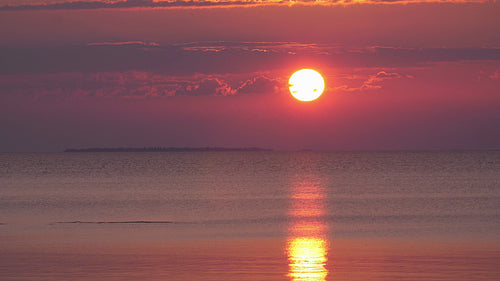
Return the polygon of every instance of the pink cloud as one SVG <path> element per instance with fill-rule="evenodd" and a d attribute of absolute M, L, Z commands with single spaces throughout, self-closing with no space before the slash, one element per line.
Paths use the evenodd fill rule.
<path fill-rule="evenodd" d="M 344 85 L 336 87 L 335 90 L 345 91 L 349 92 L 370 90 L 383 88 L 382 87 L 381 83 L 386 80 L 399 79 L 403 77 L 410 79 L 414 77 L 410 75 L 406 75 L 402 76 L 401 74 L 393 72 L 379 71 L 377 74 L 369 75 L 367 79 L 363 83 L 363 84 L 358 87 L 349 87 L 348 85 Z"/>
<path fill-rule="evenodd" d="M 500 70 L 496 70 L 494 74 L 487 76 L 492 80 L 496 80 L 500 79 Z"/>

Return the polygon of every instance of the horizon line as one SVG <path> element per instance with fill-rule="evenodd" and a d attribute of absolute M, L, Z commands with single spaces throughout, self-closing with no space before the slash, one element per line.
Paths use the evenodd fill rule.
<path fill-rule="evenodd" d="M 156 152 L 311 152 L 356 153 L 382 153 L 401 152 L 414 153 L 437 152 L 499 152 L 500 148 L 464 148 L 458 149 L 454 148 L 438 149 L 312 149 L 308 148 L 286 149 L 265 148 L 257 147 L 224 147 L 216 146 L 212 147 L 208 146 L 200 146 L 198 147 L 108 147 L 104 147 L 78 148 L 80 149 L 68 148 L 63 150 L 45 151 L 0 151 L 1 154 L 21 154 L 25 153 L 40 154 L 69 153 L 113 153 Z"/>

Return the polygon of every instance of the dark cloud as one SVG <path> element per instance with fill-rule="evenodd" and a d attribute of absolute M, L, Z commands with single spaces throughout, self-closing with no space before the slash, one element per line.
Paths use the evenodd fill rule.
<path fill-rule="evenodd" d="M 273 93 L 279 91 L 280 84 L 278 80 L 269 78 L 265 76 L 258 76 L 250 79 L 246 81 L 240 86 L 235 90 L 238 94 L 261 93 Z"/>
<path fill-rule="evenodd" d="M 393 57 L 407 58 L 410 63 L 413 59 L 415 63 L 422 62 L 437 62 L 450 61 L 473 60 L 500 60 L 500 48 L 421 48 L 417 49 L 405 48 L 381 47 L 372 47 L 371 49 L 373 53 L 384 58 L 395 58 Z"/>
<path fill-rule="evenodd" d="M 381 47 L 373 47 L 357 49 L 344 49 L 326 45 L 271 42 L 221 42 L 160 46 L 156 43 L 140 42 L 117 42 L 115 43 L 96 43 L 85 45 L 73 45 L 69 46 L 28 48 L 0 47 L 0 74 L 37 74 L 79 72 L 84 73 L 137 71 L 152 72 L 173 75 L 192 75 L 197 73 L 210 74 L 243 73 L 257 72 L 275 69 L 301 61 L 316 64 L 355 67 L 387 67 L 420 66 L 435 62 L 470 60 L 500 60 L 500 48 L 464 48 L 460 49 L 440 48 L 408 49 Z"/>
<path fill-rule="evenodd" d="M 161 74 L 146 72 L 129 71 L 125 72 L 81 73 L 69 73 L 38 75 L 4 75 L 0 77 L 1 92 L 4 97 L 8 95 L 38 99 L 57 99 L 61 100 L 87 98 L 110 98 L 115 97 L 140 98 L 176 96 L 227 96 L 245 94 L 273 94 L 279 91 L 280 87 L 279 81 L 260 74 L 244 74 L 245 79 L 236 79 L 230 76 L 202 75 L 196 75 L 192 77 L 177 77 Z"/>
<path fill-rule="evenodd" d="M 175 75 L 185 75 L 197 73 L 240 73 L 258 71 L 263 68 L 268 68 L 284 60 L 283 54 L 277 53 L 271 56 L 243 48 L 228 48 L 220 52 L 209 52 L 199 49 L 191 49 L 176 45 L 166 46 L 158 46 L 138 43 L 126 44 L 112 43 L 114 44 L 98 44 L 74 46 L 27 48 L 0 47 L 0 61 L 2 65 L 0 69 L 0 74 L 25 74 L 48 73 L 80 72 L 85 73 L 123 71 L 131 70 L 163 73 Z"/>
<path fill-rule="evenodd" d="M 195 96 L 208 95 L 225 96 L 233 94 L 231 87 L 226 82 L 219 78 L 205 78 L 199 81 L 179 82 L 177 87 L 173 93 L 173 95 L 182 95 Z"/>
<path fill-rule="evenodd" d="M 124 42 L 98 42 L 86 44 L 89 46 L 121 46 L 126 45 L 133 46 L 152 47 L 157 47 L 160 45 L 157 43 L 153 42 L 133 41 L 128 41 Z"/>
<path fill-rule="evenodd" d="M 72 1 L 60 3 L 56 3 L 28 5 L 9 5 L 0 7 L 0 10 L 8 11 L 31 10 L 53 10 L 86 9 L 127 8 L 157 8 L 180 7 L 213 7 L 224 6 L 266 4 L 266 2 L 260 1 L 248 0 L 240 1 L 236 0 L 224 1 L 208 1 L 204 0 L 198 1 L 188 1 L 184 0 L 164 1 L 156 2 L 152 0 L 127 0 L 123 1 Z M 286 2 L 284 1 L 266 1 L 270 4 L 276 3 L 277 4 Z"/>
<path fill-rule="evenodd" d="M 34 93 L 41 95 L 52 93 L 74 93 L 70 96 L 137 96 L 216 95 L 223 96 L 256 93 L 275 93 L 280 86 L 277 76 L 266 76 L 261 73 L 282 73 L 283 69 L 294 68 L 297 61 L 327 67 L 375 68 L 378 72 L 360 79 L 357 86 L 339 86 L 339 90 L 351 91 L 375 89 L 380 88 L 384 80 L 410 77 L 398 73 L 378 70 L 402 67 L 423 66 L 439 62 L 500 60 L 500 49 L 490 48 L 451 49 L 447 48 L 408 49 L 384 47 L 372 47 L 356 49 L 345 49 L 334 46 L 285 42 L 218 42 L 192 43 L 164 46 L 149 42 L 133 41 L 135 42 L 104 42 L 70 46 L 27 48 L 0 47 L 0 90 L 4 93 Z M 490 79 L 498 79 L 498 74 L 494 72 L 484 76 Z M 240 78 L 228 78 L 232 75 Z"/>
<path fill-rule="evenodd" d="M 351 0 L 327 0 L 323 1 L 307 0 L 216 0 L 169 0 L 161 1 L 145 0 L 91 1 L 74 1 L 68 0 L 68 2 L 56 3 L 38 4 L 10 5 L 0 6 L 0 10 L 9 11 L 32 10 L 68 10 L 97 9 L 128 8 L 158 8 L 181 7 L 216 7 L 233 6 L 278 5 L 318 5 L 325 6 L 332 5 L 365 4 L 378 4 L 389 3 L 387 4 L 400 3 L 404 4 L 413 3 L 443 2 L 439 0 L 430 1 L 426 0 L 367 0 L 362 2 Z M 486 2 L 479 0 L 459 0 L 455 1 L 447 1 L 460 3 L 469 2 Z"/>

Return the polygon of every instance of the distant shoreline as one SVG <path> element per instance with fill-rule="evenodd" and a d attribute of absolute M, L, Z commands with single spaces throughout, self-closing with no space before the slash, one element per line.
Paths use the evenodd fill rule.
<path fill-rule="evenodd" d="M 71 149 L 65 149 L 64 152 L 208 152 L 213 151 L 222 152 L 226 151 L 229 152 L 233 151 L 237 152 L 246 151 L 274 151 L 271 149 L 265 149 L 256 147 L 236 148 L 214 147 L 146 147 L 142 148 L 126 147 L 119 147 L 115 148 L 93 148 Z"/>

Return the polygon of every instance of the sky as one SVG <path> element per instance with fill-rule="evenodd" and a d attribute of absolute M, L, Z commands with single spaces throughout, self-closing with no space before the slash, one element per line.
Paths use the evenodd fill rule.
<path fill-rule="evenodd" d="M 496 1 L 397 1 L 256 1 L 216 0 L 172 1 L 130 0 L 126 1 L 0 0 L 0 152 L 50 152 L 73 148 L 108 147 L 257 147 L 281 150 L 427 150 L 500 149 L 500 3 Z M 315 69 L 324 76 L 326 87 L 322 96 L 313 102 L 301 102 L 290 96 L 288 78 L 301 67 Z"/>

